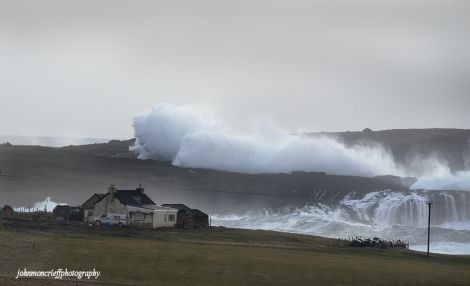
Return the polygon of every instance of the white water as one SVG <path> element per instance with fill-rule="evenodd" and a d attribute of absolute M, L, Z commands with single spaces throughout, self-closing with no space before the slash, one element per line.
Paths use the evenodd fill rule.
<path fill-rule="evenodd" d="M 319 204 L 292 209 L 256 211 L 248 212 L 242 215 L 216 215 L 212 217 L 213 225 L 219 225 L 229 227 L 271 230 L 319 235 L 320 236 L 336 238 L 346 238 L 359 236 L 366 237 L 380 237 L 386 239 L 399 239 L 409 242 L 411 249 L 422 251 L 427 239 L 427 222 L 428 210 L 426 202 L 429 198 L 435 201 L 432 211 L 431 246 L 431 252 L 454 254 L 470 254 L 470 211 L 455 198 L 462 198 L 462 193 L 451 194 L 445 193 L 439 193 L 428 195 L 423 192 L 410 192 L 406 193 L 384 191 L 370 193 L 360 198 L 356 198 L 354 194 L 349 195 L 339 202 L 333 205 Z"/>
<path fill-rule="evenodd" d="M 470 255 L 470 244 L 468 243 L 446 242 L 433 242 L 432 245 L 431 250 L 433 253 L 450 254 Z M 412 249 L 415 250 L 425 252 L 427 251 L 427 245 L 425 244 L 421 244 L 417 245 L 414 245 Z"/>
<path fill-rule="evenodd" d="M 52 201 L 50 197 L 46 197 L 43 201 L 37 202 L 36 202 L 31 206 L 24 206 L 13 209 L 17 212 L 30 212 L 41 211 L 52 212 L 54 208 L 58 205 L 66 205 L 63 203 L 57 203 Z"/>
<path fill-rule="evenodd" d="M 401 174 L 397 169 L 391 155 L 382 146 L 365 146 L 350 148 L 331 138 L 325 137 L 312 137 L 296 135 L 266 123 L 260 126 L 254 131 L 247 134 L 241 134 L 226 126 L 218 120 L 191 108 L 162 104 L 158 104 L 149 112 L 134 116 L 133 126 L 135 131 L 136 144 L 130 149 L 137 153 L 139 159 L 160 159 L 171 160 L 174 165 L 184 167 L 196 167 L 246 173 L 286 173 L 299 170 L 308 171 L 323 171 L 329 174 L 369 176 L 388 174 Z"/>
<path fill-rule="evenodd" d="M 312 171 L 325 172 L 329 174 L 363 176 L 392 175 L 416 177 L 418 181 L 412 186 L 413 189 L 470 190 L 470 170 L 452 173 L 445 159 L 436 157 L 415 159 L 412 164 L 403 166 L 395 162 L 390 151 L 380 145 L 359 145 L 348 147 L 333 138 L 322 136 L 307 136 L 297 135 L 267 123 L 248 133 L 237 132 L 216 118 L 195 108 L 165 104 L 157 104 L 152 110 L 135 116 L 133 120 L 136 142 L 130 149 L 137 154 L 139 159 L 159 159 L 170 160 L 176 166 L 195 168 L 204 168 L 246 173 L 289 173 L 295 171 Z"/>

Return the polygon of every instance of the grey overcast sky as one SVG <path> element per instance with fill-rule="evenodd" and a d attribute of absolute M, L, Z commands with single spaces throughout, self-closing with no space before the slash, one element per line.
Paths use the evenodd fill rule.
<path fill-rule="evenodd" d="M 129 138 L 134 134 L 131 125 L 133 115 L 161 102 L 185 105 L 200 105 L 214 110 L 228 125 L 243 129 L 259 118 L 272 120 L 288 130 L 330 131 L 372 129 L 444 127 L 470 128 L 470 1 L 466 0 L 391 0 L 387 1 L 341 0 L 310 1 L 292 0 L 181 0 L 159 1 L 83 0 L 0 0 L 0 134 L 43 136 L 69 136 Z"/>

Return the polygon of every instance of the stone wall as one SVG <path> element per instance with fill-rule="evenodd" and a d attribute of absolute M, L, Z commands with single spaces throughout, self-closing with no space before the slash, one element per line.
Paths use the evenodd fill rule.
<path fill-rule="evenodd" d="M 126 206 L 119 201 L 116 197 L 111 195 L 108 195 L 105 197 L 95 205 L 91 222 L 93 219 L 101 217 L 101 215 L 110 213 L 119 214 L 127 214 L 127 210 Z"/>

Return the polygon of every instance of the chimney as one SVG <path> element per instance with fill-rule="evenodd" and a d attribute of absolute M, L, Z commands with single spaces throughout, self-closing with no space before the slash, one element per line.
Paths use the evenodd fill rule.
<path fill-rule="evenodd" d="M 115 195 L 117 191 L 117 190 L 114 184 L 111 184 L 109 188 L 108 189 L 108 193 L 111 195 Z"/>
<path fill-rule="evenodd" d="M 140 191 L 141 194 L 145 193 L 144 192 L 144 187 L 143 189 L 142 184 L 139 184 L 139 187 L 135 189 L 138 191 Z"/>

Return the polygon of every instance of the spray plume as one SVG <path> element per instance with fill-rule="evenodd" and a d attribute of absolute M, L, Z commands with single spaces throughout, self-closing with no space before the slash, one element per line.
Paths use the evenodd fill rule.
<path fill-rule="evenodd" d="M 412 166 L 399 166 L 395 163 L 391 154 L 380 145 L 348 147 L 332 138 L 323 136 L 311 136 L 291 134 L 281 129 L 268 124 L 261 125 L 251 134 L 240 134 L 234 131 L 221 122 L 195 109 L 167 104 L 158 104 L 149 112 L 136 115 L 133 120 L 136 142 L 131 148 L 141 159 L 153 159 L 170 161 L 176 166 L 196 168 L 204 168 L 246 173 L 287 173 L 295 171 L 315 171 L 338 175 L 368 176 L 385 175 L 416 176 L 421 178 L 412 188 L 470 190 L 470 170 L 453 174 L 443 161 L 436 158 L 416 159 Z"/>
<path fill-rule="evenodd" d="M 166 104 L 158 104 L 150 112 L 136 116 L 133 125 L 135 130 L 136 144 L 130 149 L 138 154 L 139 159 L 160 159 L 172 161 L 174 165 L 185 167 L 197 167 L 247 173 L 264 173 L 302 171 L 321 171 L 332 174 L 370 176 L 381 174 L 396 174 L 397 170 L 390 154 L 378 146 L 370 147 L 347 148 L 342 144 L 330 138 L 324 137 L 309 137 L 301 135 L 293 135 L 267 124 L 261 126 L 253 133 L 244 135 L 238 134 L 220 122 L 191 109 L 184 107 L 178 107 Z"/>

